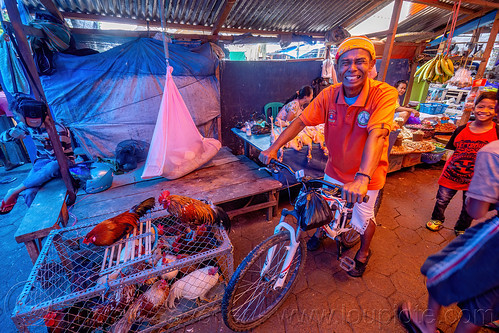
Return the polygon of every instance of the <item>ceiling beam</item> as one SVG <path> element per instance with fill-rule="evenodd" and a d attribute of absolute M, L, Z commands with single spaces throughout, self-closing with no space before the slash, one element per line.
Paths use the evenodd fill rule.
<path fill-rule="evenodd" d="M 456 28 L 476 18 L 481 17 L 488 13 L 490 10 L 490 8 L 487 8 L 473 14 L 471 14 L 460 20 L 456 22 Z M 444 33 L 448 31 L 444 28 L 435 32 L 432 38 L 431 39 L 438 37 Z"/>
<path fill-rule="evenodd" d="M 387 72 L 388 66 L 393 48 L 394 40 L 396 33 L 400 16 L 401 8 L 404 0 L 395 0 L 390 24 L 389 31 L 386 42 L 384 48 L 382 62 L 380 68 L 380 81 L 385 81 Z"/>
<path fill-rule="evenodd" d="M 499 9 L 499 3 L 495 2 L 488 1 L 482 0 L 463 0 L 462 2 L 470 4 L 473 4 L 488 8 L 492 8 Z M 450 1 L 456 2 L 459 0 L 452 0 Z"/>
<path fill-rule="evenodd" d="M 225 0 L 219 15 L 215 21 L 214 25 L 211 31 L 212 35 L 218 35 L 219 32 L 222 26 L 225 22 L 230 12 L 236 1 L 237 0 Z"/>
<path fill-rule="evenodd" d="M 151 21 L 127 18 L 120 17 L 106 16 L 91 14 L 64 12 L 64 17 L 70 19 L 75 19 L 91 21 L 99 21 L 145 26 L 160 28 L 161 27 L 161 23 L 157 21 Z M 221 28 L 219 33 L 237 34 L 252 33 L 262 35 L 278 35 L 289 34 L 310 36 L 315 39 L 320 40 L 324 40 L 324 33 L 291 32 L 275 31 L 251 29 L 227 28 Z M 200 31 L 204 33 L 211 34 L 212 27 L 201 25 L 178 24 L 172 23 L 168 23 L 167 28 L 193 31 Z"/>
<path fill-rule="evenodd" d="M 55 5 L 52 0 L 39 0 L 49 13 L 58 18 L 62 21 L 64 22 L 64 18 L 60 11 L 59 11 Z"/>
<path fill-rule="evenodd" d="M 414 3 L 423 4 L 429 6 L 447 10 L 452 11 L 454 6 L 447 3 L 444 3 L 437 0 L 404 0 L 406 1 Z M 475 11 L 470 9 L 461 7 L 459 12 L 470 14 L 474 13 Z"/>
<path fill-rule="evenodd" d="M 342 22 L 340 25 L 345 28 L 351 28 L 357 24 L 360 19 L 361 19 L 369 14 L 374 11 L 384 3 L 384 0 L 375 0 L 361 11 L 352 16 L 348 19 Z"/>

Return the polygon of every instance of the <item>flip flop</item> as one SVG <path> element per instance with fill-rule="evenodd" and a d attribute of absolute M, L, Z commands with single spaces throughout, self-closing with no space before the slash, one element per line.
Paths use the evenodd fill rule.
<path fill-rule="evenodd" d="M 414 323 L 410 317 L 409 308 L 403 309 L 404 304 L 400 304 L 397 309 L 397 318 L 398 318 L 400 322 L 409 333 L 422 333 L 421 329 Z"/>
<path fill-rule="evenodd" d="M 1 205 L 0 210 L 0 215 L 4 215 L 10 213 L 14 207 L 17 202 L 17 198 L 12 204 L 6 204 L 4 200 L 3 199 Z"/>
<path fill-rule="evenodd" d="M 0 178 L 0 184 L 7 184 L 12 182 L 16 180 L 18 178 L 16 177 L 11 177 L 8 176 Z"/>

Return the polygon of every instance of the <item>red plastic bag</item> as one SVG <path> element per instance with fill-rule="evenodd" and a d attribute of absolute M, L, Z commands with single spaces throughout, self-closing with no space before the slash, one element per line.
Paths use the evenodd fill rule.
<path fill-rule="evenodd" d="M 169 179 L 175 179 L 183 176 L 193 171 L 213 158 L 221 147 L 221 143 L 215 139 L 202 137 L 194 123 L 190 114 L 176 86 L 173 81 L 171 73 L 173 68 L 168 66 L 166 83 L 160 108 L 148 155 L 142 176 L 143 180 L 159 176 Z"/>

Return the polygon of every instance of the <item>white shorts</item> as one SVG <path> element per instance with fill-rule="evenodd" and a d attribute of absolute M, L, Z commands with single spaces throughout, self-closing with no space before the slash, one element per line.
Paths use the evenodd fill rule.
<path fill-rule="evenodd" d="M 379 191 L 380 190 L 368 190 L 367 194 L 369 197 L 368 203 L 356 203 L 353 208 L 352 215 L 351 224 L 354 229 L 361 234 L 365 234 L 364 233 L 371 219 L 375 224 L 374 208 Z M 340 185 L 344 185 L 345 184 L 325 174 L 324 176 L 324 180 Z"/>

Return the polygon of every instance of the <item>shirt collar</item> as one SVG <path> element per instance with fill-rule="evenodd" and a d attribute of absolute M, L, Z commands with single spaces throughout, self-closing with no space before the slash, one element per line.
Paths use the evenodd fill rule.
<path fill-rule="evenodd" d="M 353 105 L 350 106 L 361 107 L 365 107 L 368 98 L 371 82 L 372 79 L 368 78 L 359 95 L 357 99 Z M 337 103 L 340 104 L 349 105 L 345 102 L 345 98 L 343 90 L 343 85 L 341 85 L 339 90 L 339 94 L 336 100 Z"/>

